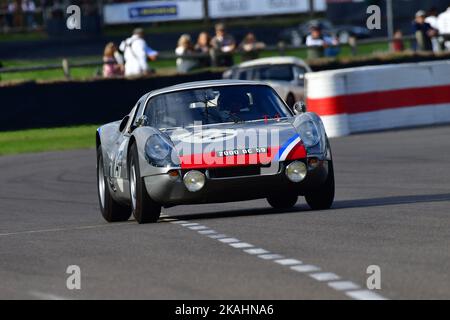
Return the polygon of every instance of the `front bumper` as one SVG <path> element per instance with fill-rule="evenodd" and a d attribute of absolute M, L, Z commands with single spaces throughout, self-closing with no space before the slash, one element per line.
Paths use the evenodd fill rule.
<path fill-rule="evenodd" d="M 293 193 L 297 195 L 303 195 L 307 192 L 315 189 L 325 182 L 328 174 L 328 161 L 320 161 L 316 168 L 309 167 L 307 176 L 303 181 L 296 183 L 291 182 L 284 173 L 287 163 L 280 162 L 278 171 L 273 174 L 236 177 L 222 178 L 209 178 L 206 170 L 204 170 L 207 177 L 205 185 L 199 192 L 191 192 L 187 190 L 181 178 L 184 172 L 175 179 L 167 174 L 161 174 L 144 177 L 144 180 L 148 194 L 154 200 L 164 206 L 170 206 L 184 204 L 193 204 L 227 202 L 250 200 L 264 198 L 276 194 L 280 194 Z"/>

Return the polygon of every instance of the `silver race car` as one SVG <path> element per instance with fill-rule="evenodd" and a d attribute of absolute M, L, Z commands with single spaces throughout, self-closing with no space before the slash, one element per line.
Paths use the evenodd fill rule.
<path fill-rule="evenodd" d="M 215 203 L 266 198 L 272 207 L 280 209 L 294 207 L 300 194 L 312 209 L 326 209 L 331 207 L 334 199 L 334 175 L 330 145 L 322 122 L 316 114 L 307 112 L 301 102 L 295 104 L 293 114 L 277 93 L 265 83 L 231 80 L 214 81 L 186 83 L 150 92 L 141 97 L 129 114 L 123 120 L 100 126 L 96 134 L 98 193 L 102 215 L 109 222 L 128 220 L 132 214 L 139 223 L 157 222 L 162 208 L 185 204 Z"/>

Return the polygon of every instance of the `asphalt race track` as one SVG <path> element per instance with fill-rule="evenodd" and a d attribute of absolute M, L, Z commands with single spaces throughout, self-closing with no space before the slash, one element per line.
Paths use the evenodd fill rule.
<path fill-rule="evenodd" d="M 337 189 L 336 200 L 333 210 L 312 212 L 300 198 L 295 210 L 280 212 L 269 209 L 265 200 L 211 205 L 176 207 L 162 210 L 165 216 L 158 224 L 138 225 L 133 221 L 108 225 L 101 217 L 97 204 L 95 162 L 95 150 L 87 150 L 0 157 L 0 298 L 51 299 L 145 299 L 363 299 L 367 298 L 406 299 L 450 299 L 450 126 L 356 135 L 332 140 L 334 154 Z M 81 269 L 81 290 L 67 290 L 66 285 L 66 267 L 77 264 Z M 369 291 L 366 287 L 368 265 L 378 265 L 381 269 L 381 290 Z"/>

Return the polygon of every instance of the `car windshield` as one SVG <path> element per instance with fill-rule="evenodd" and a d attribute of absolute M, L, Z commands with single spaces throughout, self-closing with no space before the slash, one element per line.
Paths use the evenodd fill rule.
<path fill-rule="evenodd" d="M 254 67 L 252 68 L 239 70 L 237 77 L 242 80 L 263 80 L 286 81 L 293 81 L 294 77 L 292 65 L 286 64 L 281 64 L 279 65 L 271 65 Z"/>
<path fill-rule="evenodd" d="M 264 120 L 276 118 L 289 117 L 291 114 L 282 101 L 271 87 L 259 85 L 232 85 L 177 91 L 158 95 L 150 99 L 144 112 L 148 120 L 148 124 L 153 127 L 160 129 L 164 128 L 187 127 L 197 125 L 213 124 L 231 122 L 241 122 L 257 120 Z"/>

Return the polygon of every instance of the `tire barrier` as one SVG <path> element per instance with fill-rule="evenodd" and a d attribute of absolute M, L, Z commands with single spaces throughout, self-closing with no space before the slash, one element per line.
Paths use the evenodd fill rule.
<path fill-rule="evenodd" d="M 437 124 L 450 123 L 450 60 L 444 61 L 354 68 L 311 73 L 306 75 L 306 97 L 308 110 L 318 113 L 322 118 L 329 137 L 345 136 L 354 133 Z"/>
<path fill-rule="evenodd" d="M 132 80 L 128 79 L 107 79 L 85 82 L 72 81 L 68 82 L 42 83 L 30 82 L 14 85 L 0 87 L 0 99 L 2 107 L 0 121 L 0 131 L 36 128 L 56 127 L 87 124 L 101 124 L 121 119 L 127 114 L 142 95 L 153 90 L 180 83 L 194 81 L 220 79 L 223 72 L 212 72 L 208 71 L 184 75 L 151 77 Z"/>

